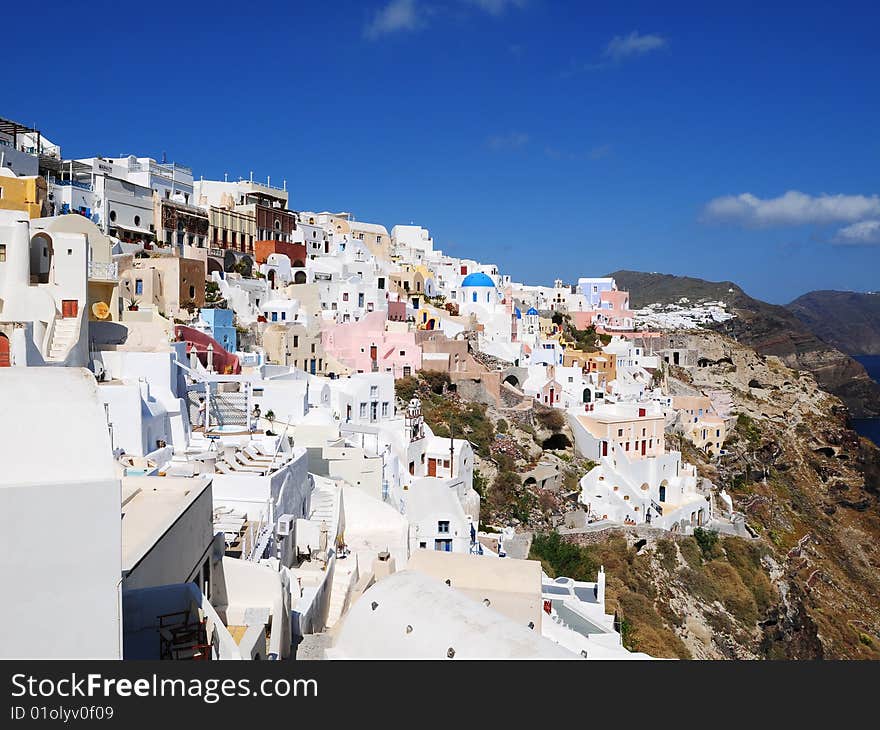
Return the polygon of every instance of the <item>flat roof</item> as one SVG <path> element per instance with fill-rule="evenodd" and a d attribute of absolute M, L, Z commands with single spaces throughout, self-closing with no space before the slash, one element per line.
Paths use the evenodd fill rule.
<path fill-rule="evenodd" d="M 131 570 L 161 537 L 206 489 L 212 483 L 209 476 L 193 477 L 126 476 L 122 478 L 122 572 Z"/>

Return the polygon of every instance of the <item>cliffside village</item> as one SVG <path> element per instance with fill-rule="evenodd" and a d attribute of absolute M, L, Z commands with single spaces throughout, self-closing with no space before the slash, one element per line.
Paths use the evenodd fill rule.
<path fill-rule="evenodd" d="M 539 287 L 515 282 L 496 265 L 443 254 L 425 227 L 361 222 L 348 212 L 294 210 L 285 181 L 197 177 L 185 165 L 136 156 L 68 159 L 34 127 L 0 119 L 0 438 L 4 454 L 0 485 L 0 511 L 5 517 L 4 595 L 0 617 L 10 631 L 0 653 L 6 657 L 215 659 L 362 658 L 648 658 L 624 649 L 614 616 L 605 613 L 605 571 L 590 583 L 544 574 L 541 563 L 517 552 L 514 526 L 481 524 L 481 495 L 474 489 L 475 450 L 464 434 L 436 435 L 425 420 L 420 399 L 398 400 L 394 382 L 426 373 L 444 373 L 457 396 L 512 414 L 549 407 L 563 412 L 578 456 L 595 463 L 580 479 L 578 507 L 565 521 L 569 529 L 588 531 L 614 524 L 643 525 L 688 534 L 699 526 L 736 533 L 739 519 L 729 496 L 699 475 L 666 440 L 672 431 L 711 457 L 720 455 L 733 420 L 727 392 L 672 393 L 662 384 L 665 369 L 701 367 L 701 356 L 684 336 L 637 327 L 628 294 L 605 276 Z M 596 347 L 584 347 L 570 332 L 595 332 Z M 60 614 L 75 631 L 46 631 Z"/>

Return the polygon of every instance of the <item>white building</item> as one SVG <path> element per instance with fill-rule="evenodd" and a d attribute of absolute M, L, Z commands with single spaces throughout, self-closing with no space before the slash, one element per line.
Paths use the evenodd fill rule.
<path fill-rule="evenodd" d="M 114 659 L 122 658 L 120 602 L 122 540 L 120 518 L 121 493 L 104 411 L 92 373 L 80 368 L 10 368 L 0 376 L 0 401 L 5 405 L 0 421 L 0 441 L 5 455 L 0 482 L 0 512 L 4 517 L 2 576 L 6 589 L 0 604 L 0 621 L 5 628 L 0 647 L 1 658 Z M 42 527 L 50 525 L 73 538 L 76 548 L 68 549 L 49 537 L 36 538 Z"/>

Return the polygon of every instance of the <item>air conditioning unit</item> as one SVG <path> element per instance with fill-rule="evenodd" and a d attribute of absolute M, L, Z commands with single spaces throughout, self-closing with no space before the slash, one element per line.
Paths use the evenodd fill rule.
<path fill-rule="evenodd" d="M 293 532 L 296 519 L 294 515 L 284 514 L 278 520 L 276 532 L 277 536 L 288 536 Z"/>

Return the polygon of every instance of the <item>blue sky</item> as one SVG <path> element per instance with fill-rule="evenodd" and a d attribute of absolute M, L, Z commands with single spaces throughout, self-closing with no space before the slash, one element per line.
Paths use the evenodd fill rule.
<path fill-rule="evenodd" d="M 193 167 L 196 175 L 287 179 L 293 209 L 349 209 L 360 219 L 391 225 L 413 222 L 429 227 L 437 245 L 450 253 L 494 262 L 516 279 L 541 284 L 625 268 L 734 280 L 755 296 L 782 303 L 814 288 L 880 290 L 880 93 L 880 47 L 876 33 L 880 11 L 869 3 L 771 4 L 761 3 L 554 2 L 547 0 L 370 0 L 359 2 L 291 3 L 266 1 L 255 5 L 188 2 L 162 10 L 121 3 L 95 3 L 80 21 L 64 4 L 45 3 L 41 18 L 59 18 L 59 29 L 6 33 L 0 115 L 37 125 L 70 156 L 137 154 L 171 158 Z"/>

